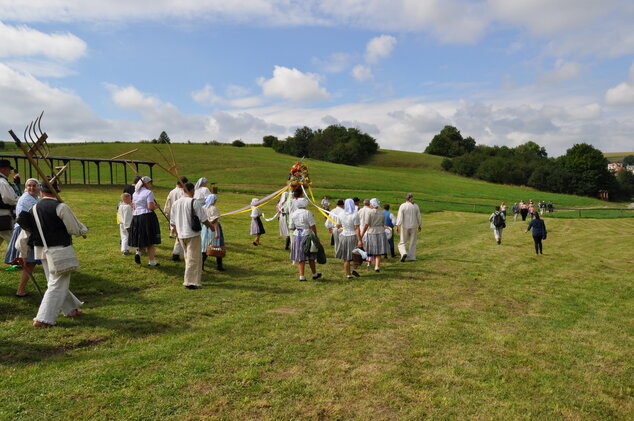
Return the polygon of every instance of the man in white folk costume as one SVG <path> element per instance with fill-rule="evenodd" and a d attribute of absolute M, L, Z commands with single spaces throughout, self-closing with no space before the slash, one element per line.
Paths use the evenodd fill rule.
<path fill-rule="evenodd" d="M 401 262 L 407 260 L 412 261 L 416 260 L 416 252 L 417 232 L 420 232 L 422 227 L 422 220 L 419 206 L 413 202 L 413 194 L 409 192 L 406 196 L 406 201 L 400 205 L 397 216 L 396 224 L 396 232 L 400 232 L 400 240 L 398 244 L 399 252 L 401 256 Z"/>

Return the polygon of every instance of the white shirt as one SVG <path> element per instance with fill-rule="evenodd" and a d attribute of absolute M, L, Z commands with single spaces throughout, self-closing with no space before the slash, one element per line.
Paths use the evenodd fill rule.
<path fill-rule="evenodd" d="M 3 203 L 7 205 L 15 206 L 19 198 L 15 191 L 11 186 L 8 181 L 6 177 L 2 174 L 0 174 L 0 193 Z M 0 215 L 11 215 L 11 211 L 8 209 L 0 209 Z"/>
<path fill-rule="evenodd" d="M 300 235 L 300 230 L 302 230 L 301 235 L 304 236 L 308 236 L 310 233 L 310 227 L 316 224 L 313 216 L 311 212 L 306 209 L 297 209 L 290 214 L 290 224 L 289 228 L 294 230 L 293 235 L 298 236 Z"/>
<path fill-rule="evenodd" d="M 140 190 L 133 195 L 133 215 L 139 215 L 151 212 L 148 207 L 149 203 L 154 202 L 154 196 L 152 191 L 144 187 L 143 186 Z"/>
<path fill-rule="evenodd" d="M 195 190 L 194 197 L 199 203 L 204 204 L 204 203 L 209 195 L 211 195 L 211 192 L 208 187 L 199 187 L 199 188 Z"/>
<path fill-rule="evenodd" d="M 191 218 L 192 200 L 194 204 L 193 208 L 201 223 L 207 220 L 207 214 L 197 201 L 189 197 L 185 196 L 174 203 L 171 210 L 170 220 L 170 224 L 174 226 L 176 230 L 179 239 L 185 239 L 200 236 L 201 231 L 194 231 L 191 229 L 192 217 Z"/>
<path fill-rule="evenodd" d="M 121 203 L 118 210 L 118 219 L 119 223 L 123 225 L 125 229 L 129 229 L 130 227 L 133 215 L 132 214 L 132 208 L 131 204 Z"/>
<path fill-rule="evenodd" d="M 170 191 L 170 192 L 167 197 L 164 207 L 164 212 L 169 219 L 170 216 L 170 212 L 173 205 L 177 200 L 185 196 L 184 191 L 183 189 L 177 186 L 177 187 Z"/>
<path fill-rule="evenodd" d="M 368 206 L 364 206 L 358 210 L 359 220 L 361 226 L 365 225 L 367 222 L 366 223 L 367 214 L 373 209 Z"/>
<path fill-rule="evenodd" d="M 350 214 L 343 212 L 337 216 L 337 220 L 340 226 L 341 224 L 343 228 L 339 236 L 351 236 L 356 235 L 355 226 L 359 226 L 360 224 L 359 220 L 359 216 L 357 212 Z"/>
<path fill-rule="evenodd" d="M 326 219 L 325 226 L 328 229 L 334 229 L 336 228 L 335 224 L 331 221 L 331 219 L 336 222 L 338 222 L 337 218 L 345 212 L 344 208 L 337 206 L 336 208 L 331 211 L 329 215 L 330 219 Z"/>
<path fill-rule="evenodd" d="M 63 222 L 69 235 L 78 236 L 86 235 L 88 228 L 79 221 L 70 208 L 64 203 L 60 203 L 56 208 L 56 214 Z M 45 247 L 39 246 L 34 246 L 34 259 L 40 259 L 45 258 L 43 251 Z M 40 201 L 49 200 L 56 200 L 55 198 L 43 197 Z M 49 248 L 62 247 L 64 246 L 54 246 Z M 44 232 L 45 227 L 42 227 Z"/>
<path fill-rule="evenodd" d="M 422 220 L 420 212 L 418 205 L 409 201 L 404 202 L 406 203 L 401 204 L 398 211 L 397 220 L 395 225 L 399 226 L 403 228 L 418 228 L 422 227 Z"/>

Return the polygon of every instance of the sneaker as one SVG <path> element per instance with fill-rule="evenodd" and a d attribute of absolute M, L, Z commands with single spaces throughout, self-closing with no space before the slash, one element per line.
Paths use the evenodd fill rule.
<path fill-rule="evenodd" d="M 400 261 L 402 262 L 406 262 L 405 261 L 407 257 L 407 254 L 403 254 L 401 257 Z"/>
<path fill-rule="evenodd" d="M 306 281 L 306 280 L 305 276 L 300 276 L 299 279 L 300 282 L 305 281 Z"/>
<path fill-rule="evenodd" d="M 312 275 L 312 279 L 314 280 L 318 279 L 322 277 L 322 273 L 318 272 Z"/>
<path fill-rule="evenodd" d="M 358 277 L 360 277 L 360 274 L 355 270 L 354 270 L 351 272 L 353 276 Z"/>
<path fill-rule="evenodd" d="M 136 264 L 140 264 L 141 262 L 141 256 L 139 254 L 135 254 L 134 260 Z"/>
<path fill-rule="evenodd" d="M 346 275 L 346 278 L 349 279 L 353 279 L 353 276 L 351 275 Z"/>

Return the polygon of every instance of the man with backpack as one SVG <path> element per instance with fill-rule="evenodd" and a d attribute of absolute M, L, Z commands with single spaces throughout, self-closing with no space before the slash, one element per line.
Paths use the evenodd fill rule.
<path fill-rule="evenodd" d="M 503 229 L 506 227 L 505 222 L 505 216 L 500 210 L 500 206 L 495 206 L 495 212 L 492 213 L 489 218 L 490 223 L 490 227 L 494 230 L 494 236 L 498 245 L 501 245 L 502 233 Z"/>

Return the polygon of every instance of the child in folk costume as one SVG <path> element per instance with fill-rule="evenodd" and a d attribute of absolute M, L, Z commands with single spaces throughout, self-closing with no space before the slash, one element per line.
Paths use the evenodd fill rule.
<path fill-rule="evenodd" d="M 265 234 L 265 230 L 261 218 L 263 214 L 256 205 L 259 199 L 253 197 L 251 204 L 252 209 L 251 213 L 252 223 L 251 221 L 250 235 L 255 235 L 256 237 L 252 244 L 256 246 L 260 245 L 260 238 L 262 234 Z"/>
<path fill-rule="evenodd" d="M 121 202 L 118 209 L 117 216 L 117 220 L 119 224 L 120 231 L 121 251 L 124 256 L 130 254 L 128 247 L 129 232 L 133 216 L 132 201 L 131 195 L 128 193 L 123 193 L 121 196 Z"/>

